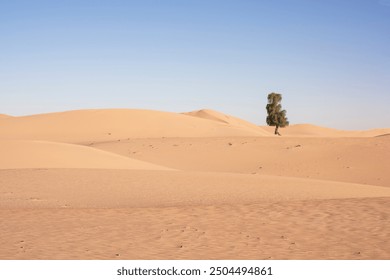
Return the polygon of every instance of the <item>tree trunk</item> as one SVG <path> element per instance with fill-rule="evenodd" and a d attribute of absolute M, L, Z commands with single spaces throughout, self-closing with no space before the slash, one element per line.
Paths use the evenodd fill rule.
<path fill-rule="evenodd" d="M 275 131 L 275 135 L 279 135 L 280 137 L 280 133 L 278 132 L 279 126 L 276 126 Z"/>

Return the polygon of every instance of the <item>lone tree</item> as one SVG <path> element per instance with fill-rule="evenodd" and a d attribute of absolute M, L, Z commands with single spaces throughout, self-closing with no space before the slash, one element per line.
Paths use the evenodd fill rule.
<path fill-rule="evenodd" d="M 275 135 L 280 135 L 278 131 L 279 127 L 284 127 L 290 125 L 286 116 L 286 110 L 281 110 L 281 106 L 280 101 L 281 103 L 282 98 L 281 94 L 275 93 L 270 93 L 268 96 L 268 103 L 266 107 L 266 108 L 268 115 L 266 121 L 269 126 L 275 126 Z"/>

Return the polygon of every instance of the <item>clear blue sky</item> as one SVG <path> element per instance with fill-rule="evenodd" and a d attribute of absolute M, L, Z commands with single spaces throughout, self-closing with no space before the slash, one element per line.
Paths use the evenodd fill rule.
<path fill-rule="evenodd" d="M 150 1 L 115 0 L 11 1 L 0 0 L 0 113 L 19 115 L 87 108 L 140 108 L 179 112 L 209 108 L 237 116 L 258 124 L 265 124 L 267 94 L 273 91 L 283 94 L 282 104 L 291 123 L 308 123 L 344 129 L 363 129 L 390 126 L 390 0 L 203 0 Z"/>

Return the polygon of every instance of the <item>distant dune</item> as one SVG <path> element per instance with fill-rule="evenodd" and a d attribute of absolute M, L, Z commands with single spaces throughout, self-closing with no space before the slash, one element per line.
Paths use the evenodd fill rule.
<path fill-rule="evenodd" d="M 113 109 L 111 110 L 82 110 L 57 113 L 44 114 L 21 117 L 7 118 L 0 119 L 0 139 L 20 139 L 43 140 L 74 143 L 90 141 L 109 141 L 130 138 L 192 137 L 213 137 L 236 136 L 264 136 L 269 134 L 260 128 L 252 128 L 245 126 L 238 126 L 225 123 L 212 121 L 207 119 L 196 118 L 182 114 L 147 110 Z"/>
<path fill-rule="evenodd" d="M 256 125 L 244 120 L 212 110 L 208 109 L 201 109 L 203 110 L 194 111 L 186 113 L 183 113 L 183 114 L 200 118 L 219 122 L 223 123 L 237 127 L 242 127 L 253 130 L 255 132 L 259 132 L 259 127 Z M 271 133 L 267 133 L 265 130 L 261 132 L 265 136 L 267 136 Z"/>
<path fill-rule="evenodd" d="M 390 137 L 390 133 L 385 133 L 387 134 L 378 135 L 375 137 Z"/>
<path fill-rule="evenodd" d="M 8 118 L 11 117 L 11 116 L 3 114 L 0 114 L 0 119 L 4 118 Z"/>

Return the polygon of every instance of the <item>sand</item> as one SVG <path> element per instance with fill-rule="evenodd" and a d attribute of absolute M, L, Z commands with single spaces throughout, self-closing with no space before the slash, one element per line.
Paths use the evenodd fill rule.
<path fill-rule="evenodd" d="M 318 126 L 310 124 L 299 124 L 295 125 L 292 125 L 281 129 L 283 136 L 306 137 L 367 137 L 373 137 L 377 136 L 386 135 L 390 133 L 390 129 L 388 128 L 373 129 L 367 130 L 341 130 L 323 127 Z M 274 127 L 264 126 L 259 127 L 270 133 L 274 133 Z"/>
<path fill-rule="evenodd" d="M 2 128 L 0 132 L 0 139 L 21 140 L 41 140 L 72 143 L 103 141 L 118 141 L 130 138 L 143 138 L 182 137 L 202 137 L 235 136 L 262 136 L 270 134 L 259 127 L 255 129 L 242 126 L 236 126 L 225 123 L 217 122 L 176 113 L 164 112 L 148 110 L 133 110 L 117 109 L 115 110 L 82 110 L 9 118 L 0 118 L 0 125 Z"/>
<path fill-rule="evenodd" d="M 145 110 L 112 109 L 108 110 L 83 110 L 18 117 L 0 116 L 0 259 L 390 259 L 390 176 L 388 170 L 390 163 L 390 129 L 375 129 L 367 131 L 343 131 L 311 125 L 296 125 L 281 129 L 282 137 L 273 136 L 273 127 L 260 127 L 235 117 L 211 110 L 203 110 L 186 113 L 174 113 Z"/>
<path fill-rule="evenodd" d="M 42 141 L 14 140 L 16 141 L 4 140 L 0 142 L 0 153 L 2 156 L 0 159 L 0 169 L 20 169 L 43 168 L 79 168 L 120 169 L 163 170 L 171 170 L 165 167 L 156 165 L 146 162 L 107 152 L 90 147 L 71 144 Z"/>

